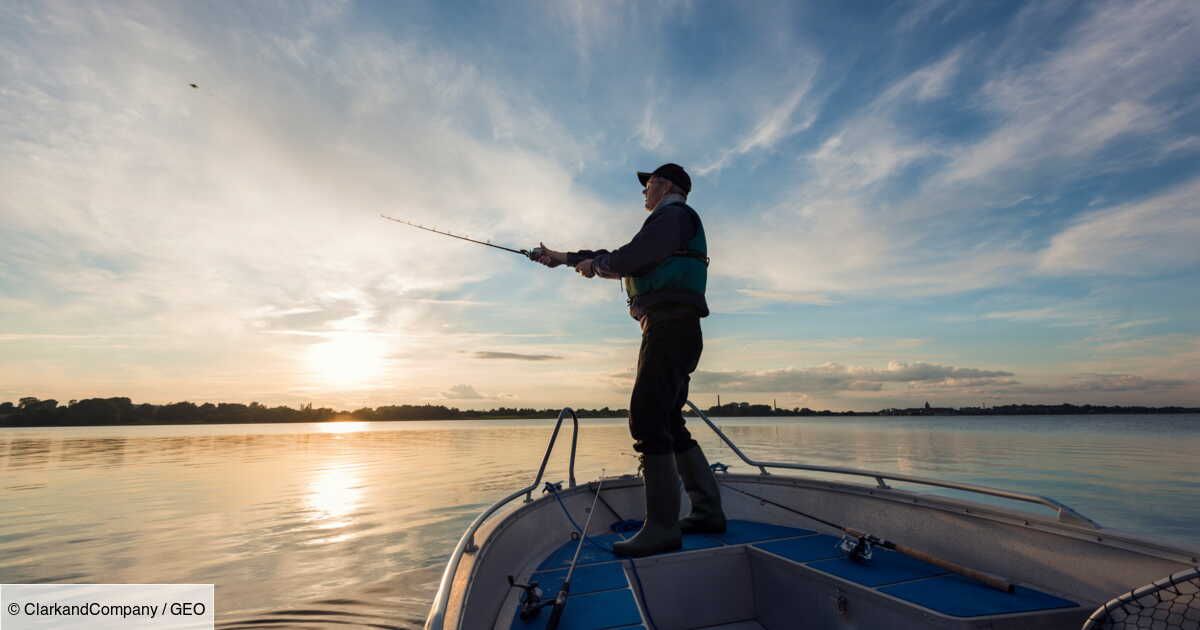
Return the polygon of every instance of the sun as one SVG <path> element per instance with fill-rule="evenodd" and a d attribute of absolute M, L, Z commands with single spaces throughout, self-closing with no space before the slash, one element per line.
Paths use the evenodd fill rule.
<path fill-rule="evenodd" d="M 379 378 L 383 373 L 386 362 L 387 346 L 378 339 L 366 334 L 343 333 L 310 347 L 307 352 L 307 361 L 315 377 L 322 383 L 330 386 L 348 388 L 364 386 Z"/>

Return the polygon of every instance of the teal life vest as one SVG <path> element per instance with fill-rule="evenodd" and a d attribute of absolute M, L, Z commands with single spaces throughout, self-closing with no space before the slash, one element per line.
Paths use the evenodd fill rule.
<path fill-rule="evenodd" d="M 708 260 L 705 232 L 702 223 L 693 209 L 681 203 L 696 217 L 697 230 L 694 236 L 686 243 L 684 248 L 676 251 L 648 272 L 637 276 L 626 276 L 622 278 L 627 298 L 631 302 L 636 298 L 653 292 L 666 291 L 676 292 L 683 291 L 698 294 L 703 297 L 706 289 Z"/>

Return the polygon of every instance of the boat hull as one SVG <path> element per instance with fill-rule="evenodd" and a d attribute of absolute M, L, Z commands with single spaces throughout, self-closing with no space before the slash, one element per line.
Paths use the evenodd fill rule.
<path fill-rule="evenodd" d="M 718 474 L 726 515 L 733 520 L 809 530 L 813 535 L 840 536 L 840 532 L 770 504 L 777 503 L 828 521 L 861 530 L 978 570 L 1001 575 L 1022 587 L 1073 604 L 1043 610 L 967 616 L 941 613 L 887 592 L 887 587 L 866 586 L 768 550 L 763 541 L 689 550 L 640 560 L 622 570 L 638 581 L 627 582 L 640 608 L 650 608 L 658 628 L 692 628 L 744 621 L 766 628 L 797 627 L 781 623 L 807 610 L 805 628 L 874 627 L 884 618 L 893 627 L 1045 627 L 1078 627 L 1092 609 L 1115 595 L 1197 563 L 1196 552 L 1075 521 L 1005 507 L 890 488 L 781 475 Z M 584 524 L 595 486 L 584 484 L 525 503 L 484 523 L 473 536 L 478 549 L 465 553 L 449 575 L 443 616 L 432 615 L 426 628 L 513 628 L 521 591 L 509 587 L 507 576 L 527 581 L 569 538 L 575 523 Z M 594 516 L 588 537 L 611 535 L 609 524 L 623 518 L 642 518 L 643 490 L 640 478 L 627 476 L 604 481 L 602 512 Z"/>

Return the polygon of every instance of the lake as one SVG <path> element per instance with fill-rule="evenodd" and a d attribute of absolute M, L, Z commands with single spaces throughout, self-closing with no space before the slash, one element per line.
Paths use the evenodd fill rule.
<path fill-rule="evenodd" d="M 102 583 L 215 583 L 218 627 L 421 627 L 448 555 L 469 522 L 481 509 L 532 480 L 554 423 L 550 420 L 464 421 L 3 429 L 0 433 L 0 583 L 55 582 Z M 1200 415 L 1115 415 L 1111 416 L 770 418 L 716 419 L 731 438 L 753 458 L 861 468 L 982 484 L 1050 496 L 1108 527 L 1156 537 L 1191 548 L 1200 548 Z M 635 471 L 636 461 L 623 420 L 583 420 L 576 471 L 580 480 Z M 696 419 L 688 423 L 712 460 L 731 464 L 733 472 L 751 472 Z M 570 432 L 564 434 L 546 478 L 564 479 Z"/>

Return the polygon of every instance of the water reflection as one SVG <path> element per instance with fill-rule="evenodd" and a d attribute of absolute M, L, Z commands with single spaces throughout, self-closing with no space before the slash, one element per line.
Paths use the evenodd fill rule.
<path fill-rule="evenodd" d="M 317 521 L 318 526 L 325 529 L 343 527 L 350 524 L 345 518 L 358 507 L 363 495 L 362 481 L 354 466 L 342 463 L 318 470 L 308 485 L 308 493 L 305 500 L 313 513 L 313 520 Z"/>
<path fill-rule="evenodd" d="M 333 627 L 339 622 L 419 628 L 446 558 L 467 524 L 482 507 L 532 480 L 549 436 L 551 421 L 411 422 L 4 430 L 0 435 L 0 582 L 185 582 L 218 584 L 221 627 Z M 721 425 L 746 452 L 759 459 L 855 467 L 985 484 L 1051 496 L 1110 527 L 1199 543 L 1194 524 L 1200 517 L 1200 488 L 1194 456 L 1200 449 L 1200 417 L 1170 417 L 1004 419 L 880 419 L 722 420 Z M 576 471 L 580 480 L 595 478 L 602 468 L 614 476 L 637 468 L 623 420 L 584 420 Z M 712 460 L 734 465 L 734 472 L 749 472 L 733 453 L 699 425 L 693 430 Z M 569 434 L 564 433 L 547 469 L 547 480 L 565 479 Z"/>
<path fill-rule="evenodd" d="M 352 433 L 364 431 L 369 427 L 369 423 L 361 421 L 334 421 L 336 422 L 320 423 L 316 424 L 319 432 L 339 434 L 346 433 Z"/>

